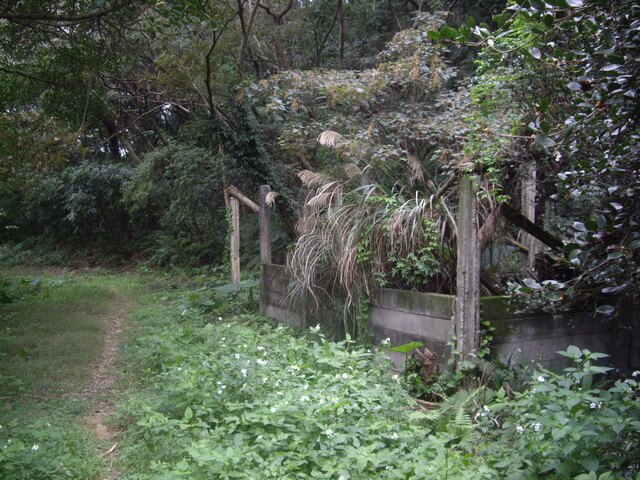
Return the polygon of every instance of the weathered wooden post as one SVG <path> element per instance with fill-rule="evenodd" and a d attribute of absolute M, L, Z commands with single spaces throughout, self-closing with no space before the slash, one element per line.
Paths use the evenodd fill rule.
<path fill-rule="evenodd" d="M 454 323 L 454 331 L 456 338 L 456 349 L 460 354 L 456 369 L 460 371 L 462 362 L 476 358 L 479 351 L 480 333 L 479 317 L 480 309 L 480 276 L 481 262 L 478 235 L 478 222 L 477 218 L 476 193 L 478 182 L 478 175 L 462 175 L 459 182 L 459 199 L 457 219 L 457 286 Z"/>
<path fill-rule="evenodd" d="M 240 284 L 240 261 L 239 254 L 240 242 L 239 219 L 239 203 L 238 199 L 231 195 L 229 200 L 232 213 L 230 248 L 231 274 L 231 284 Z"/>
<path fill-rule="evenodd" d="M 261 185 L 259 188 L 259 208 L 260 244 L 261 264 L 272 264 L 271 241 L 271 212 L 270 208 L 267 204 L 267 196 L 270 191 L 270 185 Z"/>
<path fill-rule="evenodd" d="M 533 223 L 535 223 L 536 193 L 536 178 L 537 174 L 535 161 L 525 164 L 521 182 L 521 211 L 522 215 Z M 538 242 L 534 236 L 524 232 L 522 239 L 522 244 L 528 249 L 527 260 L 527 265 L 529 270 L 533 270 L 535 266 L 535 260 L 538 247 Z"/>
<path fill-rule="evenodd" d="M 271 237 L 271 209 L 267 204 L 267 196 L 270 191 L 270 185 L 261 185 L 259 188 L 259 219 L 261 271 L 260 313 L 266 316 L 268 301 L 267 297 L 268 293 L 268 288 L 267 275 L 265 265 L 272 264 Z"/>

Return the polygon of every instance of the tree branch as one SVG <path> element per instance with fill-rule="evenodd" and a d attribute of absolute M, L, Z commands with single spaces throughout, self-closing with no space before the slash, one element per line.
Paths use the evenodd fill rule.
<path fill-rule="evenodd" d="M 59 23 L 72 24 L 85 22 L 101 18 L 120 10 L 132 4 L 132 1 L 128 0 L 104 10 L 96 11 L 92 11 L 75 15 L 58 15 L 45 12 L 33 13 L 12 13 L 5 11 L 0 13 L 0 19 L 8 20 L 12 22 L 29 23 Z"/>

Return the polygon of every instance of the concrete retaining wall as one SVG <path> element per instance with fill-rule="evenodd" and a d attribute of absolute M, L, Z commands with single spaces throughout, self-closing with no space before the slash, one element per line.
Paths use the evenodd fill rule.
<path fill-rule="evenodd" d="M 610 318 L 583 312 L 576 312 L 559 314 L 523 315 L 512 310 L 504 297 L 482 297 L 481 302 L 481 319 L 490 321 L 494 328 L 491 352 L 493 358 L 512 365 L 524 365 L 535 361 L 549 369 L 560 369 L 570 365 L 570 360 L 558 354 L 558 350 L 565 350 L 569 344 L 595 352 L 608 353 L 610 357 L 600 362 L 618 368 L 635 370 L 640 368 L 640 329 L 631 325 L 632 312 L 627 312 L 626 318 Z M 374 333 L 374 344 L 390 337 L 392 346 L 421 340 L 436 355 L 441 369 L 445 366 L 450 355 L 450 347 L 446 345 L 452 335 L 452 320 L 456 296 L 383 289 L 369 314 L 370 324 Z M 404 360 L 404 354 L 392 354 L 392 359 L 399 367 Z"/>
<path fill-rule="evenodd" d="M 640 370 L 640 326 L 636 315 L 629 311 L 621 318 L 611 319 L 586 313 L 577 313 L 550 315 L 521 315 L 511 309 L 504 297 L 483 297 L 481 301 L 482 320 L 489 320 L 495 329 L 492 350 L 493 357 L 513 365 L 537 362 L 548 368 L 561 369 L 569 364 L 569 360 L 555 353 L 571 344 L 594 351 L 607 353 L 611 356 L 601 362 L 623 369 Z M 445 368 L 451 350 L 447 343 L 452 337 L 452 321 L 455 305 L 455 296 L 390 289 L 381 289 L 377 297 L 370 302 L 369 319 L 375 345 L 389 337 L 393 346 L 420 340 L 435 354 L 441 368 Z M 339 317 L 334 302 L 329 301 L 319 312 L 301 308 L 296 311 L 290 307 L 286 297 L 289 278 L 284 265 L 264 265 L 261 300 L 261 313 L 282 322 L 301 326 L 314 325 L 319 321 L 334 326 Z M 392 353 L 392 359 L 400 368 L 404 361 L 404 355 Z"/>

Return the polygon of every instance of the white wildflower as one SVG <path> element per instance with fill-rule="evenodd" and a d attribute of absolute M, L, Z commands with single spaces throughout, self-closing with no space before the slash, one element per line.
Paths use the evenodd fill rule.
<path fill-rule="evenodd" d="M 186 315 L 187 311 L 187 309 L 184 309 L 181 313 L 182 316 Z"/>
<path fill-rule="evenodd" d="M 517 425 L 515 429 L 518 434 L 523 434 L 524 432 L 524 427 L 519 425 Z"/>
<path fill-rule="evenodd" d="M 217 392 L 218 395 L 222 395 L 223 391 L 220 389 L 218 389 Z"/>
<path fill-rule="evenodd" d="M 391 341 L 392 340 L 388 337 L 381 342 L 382 347 L 383 346 L 387 346 L 390 345 Z"/>
<path fill-rule="evenodd" d="M 310 327 L 310 331 L 316 333 L 318 333 L 320 330 L 320 324 L 318 324 L 314 327 Z"/>
<path fill-rule="evenodd" d="M 601 402 L 591 402 L 590 405 L 590 409 L 594 410 L 602 408 L 601 407 Z"/>
<path fill-rule="evenodd" d="M 257 358 L 256 363 L 261 366 L 266 366 L 268 363 L 268 361 L 262 359 L 258 359 Z"/>
<path fill-rule="evenodd" d="M 38 451 L 39 447 L 39 445 L 38 444 L 34 444 L 31 448 L 31 451 L 35 452 Z"/>
<path fill-rule="evenodd" d="M 300 401 L 303 402 L 308 402 L 310 399 L 310 397 L 306 395 L 304 395 L 300 397 Z"/>
<path fill-rule="evenodd" d="M 398 434 L 395 432 L 391 434 L 390 438 L 393 440 L 397 440 L 398 438 Z"/>
<path fill-rule="evenodd" d="M 341 377 L 343 380 L 347 380 L 349 377 L 350 376 L 346 373 L 343 373 L 341 376 Z"/>
<path fill-rule="evenodd" d="M 489 413 L 490 412 L 490 408 L 488 406 L 484 405 L 483 407 L 483 411 L 486 413 Z"/>
<path fill-rule="evenodd" d="M 635 371 L 633 372 L 632 373 L 632 377 L 640 376 L 640 371 Z"/>
<path fill-rule="evenodd" d="M 247 375 L 247 370 L 245 369 L 241 369 L 241 373 L 243 377 L 246 377 Z"/>
<path fill-rule="evenodd" d="M 234 357 L 235 359 L 239 359 L 240 358 L 240 354 L 236 353 L 235 352 Z"/>
<path fill-rule="evenodd" d="M 219 316 L 218 319 L 218 321 L 222 321 L 222 317 Z"/>
<path fill-rule="evenodd" d="M 327 429 L 323 432 L 326 436 L 331 437 L 334 435 L 334 431 L 331 429 Z"/>
<path fill-rule="evenodd" d="M 265 349 L 265 347 L 263 346 L 259 346 L 255 348 L 259 351 L 264 351 Z"/>
<path fill-rule="evenodd" d="M 301 368 L 297 365 L 292 365 L 289 367 L 291 371 L 299 371 L 300 369 Z"/>
<path fill-rule="evenodd" d="M 542 424 L 539 422 L 535 422 L 532 426 L 535 432 L 539 432 L 541 430 Z"/>
<path fill-rule="evenodd" d="M 271 407 L 270 410 L 271 413 L 275 413 L 277 412 L 277 408 L 274 406 L 275 407 Z"/>
<path fill-rule="evenodd" d="M 262 380 L 263 383 L 267 383 L 268 379 L 268 377 L 263 377 Z"/>
<path fill-rule="evenodd" d="M 541 375 L 537 377 L 537 381 L 540 382 L 545 382 L 545 377 Z"/>
<path fill-rule="evenodd" d="M 308 390 L 309 386 L 308 382 L 307 384 L 304 384 L 303 387 L 304 390 Z"/>
<path fill-rule="evenodd" d="M 400 379 L 398 374 L 394 374 L 392 377 L 393 380 L 397 382 L 400 382 Z"/>

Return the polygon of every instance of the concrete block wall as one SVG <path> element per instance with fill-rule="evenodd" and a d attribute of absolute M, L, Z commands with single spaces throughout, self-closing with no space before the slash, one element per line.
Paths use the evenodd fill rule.
<path fill-rule="evenodd" d="M 400 345 L 416 341 L 420 341 L 435 354 L 440 368 L 444 368 L 450 355 L 450 347 L 446 344 L 452 337 L 452 320 L 455 304 L 455 296 L 431 293 L 426 293 L 392 289 L 381 289 L 377 297 L 372 302 L 369 309 L 369 321 L 373 334 L 373 344 L 378 344 L 389 337 L 392 346 Z M 405 354 L 391 352 L 391 359 L 397 367 L 401 368 L 405 360 Z"/>
<path fill-rule="evenodd" d="M 481 317 L 490 321 L 495 328 L 492 352 L 494 358 L 517 366 L 537 361 L 549 369 L 560 369 L 569 365 L 570 361 L 556 353 L 569 345 L 609 354 L 609 358 L 600 362 L 626 370 L 640 370 L 640 327 L 637 316 L 629 310 L 616 320 L 583 312 L 548 315 L 519 314 L 511 309 L 505 297 L 482 297 L 481 302 Z M 456 296 L 391 289 L 381 289 L 376 298 L 372 299 L 369 311 L 369 322 L 373 335 L 373 343 L 378 344 L 388 337 L 394 346 L 420 340 L 435 354 L 440 368 L 445 368 L 450 354 L 450 347 L 446 344 L 452 337 L 452 321 Z M 287 299 L 288 273 L 283 265 L 263 265 L 261 303 L 261 313 L 282 322 L 300 326 L 315 324 L 319 320 L 326 324 L 334 324 L 339 316 L 335 308 L 336 301 L 329 301 L 319 312 L 301 308 L 297 310 L 292 309 Z M 392 353 L 392 359 L 400 369 L 404 362 L 404 354 Z"/>
<path fill-rule="evenodd" d="M 266 264 L 262 266 L 261 296 L 260 301 L 260 312 L 261 314 L 287 324 L 299 326 L 303 326 L 307 323 L 303 312 L 293 310 L 287 297 L 287 291 L 289 280 L 289 276 L 284 265 Z"/>
<path fill-rule="evenodd" d="M 595 352 L 602 352 L 611 355 L 598 363 L 626 370 L 640 370 L 640 328 L 629 323 L 632 312 L 623 313 L 621 318 L 611 318 L 584 312 L 556 314 L 523 315 L 513 311 L 505 297 L 482 297 L 481 302 L 481 319 L 490 321 L 494 328 L 491 358 L 513 365 L 525 365 L 536 361 L 546 368 L 559 370 L 570 365 L 571 361 L 557 352 L 573 345 Z M 450 356 L 450 347 L 445 345 L 452 335 L 452 319 L 455 306 L 455 296 L 387 289 L 382 289 L 368 315 L 374 334 L 374 344 L 390 337 L 392 346 L 419 340 L 436 355 L 440 368 L 444 368 Z M 392 359 L 399 368 L 404 361 L 404 354 L 392 354 Z"/>

